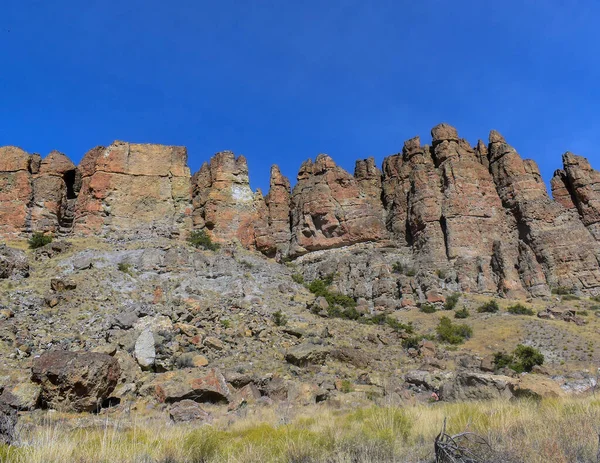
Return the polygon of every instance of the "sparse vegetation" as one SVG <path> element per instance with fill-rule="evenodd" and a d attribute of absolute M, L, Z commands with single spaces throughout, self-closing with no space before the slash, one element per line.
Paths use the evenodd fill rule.
<path fill-rule="evenodd" d="M 520 303 L 516 304 L 508 307 L 507 310 L 508 313 L 516 315 L 523 315 L 532 316 L 535 314 L 533 310 L 527 307 Z"/>
<path fill-rule="evenodd" d="M 340 391 L 343 393 L 349 393 L 353 391 L 352 383 L 348 380 L 342 380 L 341 383 L 340 387 Z"/>
<path fill-rule="evenodd" d="M 416 336 L 411 336 L 407 338 L 403 339 L 401 343 L 403 348 L 407 349 L 418 349 L 421 342 L 423 338 L 422 336 L 414 335 Z"/>
<path fill-rule="evenodd" d="M 330 275 L 322 279 L 316 279 L 306 286 L 312 294 L 318 297 L 324 297 L 329 305 L 328 312 L 328 316 L 336 318 L 342 318 L 354 320 L 359 319 L 361 315 L 356 309 L 356 301 L 352 298 L 348 296 L 340 294 L 336 292 L 332 292 L 329 288 L 333 281 L 333 275 Z"/>
<path fill-rule="evenodd" d="M 221 326 L 225 329 L 227 329 L 231 327 L 231 321 L 228 319 L 221 319 L 220 322 Z"/>
<path fill-rule="evenodd" d="M 213 243 L 211 238 L 205 230 L 197 230 L 192 232 L 188 240 L 189 244 L 196 248 L 202 248 L 208 250 L 214 251 L 218 250 L 220 246 L 216 243 Z"/>
<path fill-rule="evenodd" d="M 53 238 L 51 235 L 48 235 L 41 232 L 34 232 L 28 240 L 28 244 L 30 249 L 36 249 L 44 246 L 52 242 Z"/>
<path fill-rule="evenodd" d="M 447 317 L 442 317 L 436 331 L 440 340 L 440 341 L 455 345 L 460 344 L 471 337 L 473 333 L 473 331 L 471 327 L 465 324 L 455 324 Z"/>
<path fill-rule="evenodd" d="M 486 303 L 480 306 L 477 310 L 478 313 L 497 313 L 500 309 L 498 303 L 494 298 Z"/>
<path fill-rule="evenodd" d="M 298 273 L 294 273 L 291 277 L 292 279 L 295 283 L 303 285 L 304 283 L 304 276 Z"/>
<path fill-rule="evenodd" d="M 0 461 L 7 463 L 117 462 L 122 463 L 222 463 L 238 461 L 275 463 L 284 462 L 319 462 L 339 463 L 351 461 L 358 463 L 393 461 L 432 461 L 433 443 L 445 417 L 448 421 L 448 432 L 457 433 L 465 430 L 488 437 L 495 457 L 484 460 L 489 463 L 532 463 L 595 462 L 598 447 L 597 424 L 600 420 L 600 402 L 593 397 L 534 401 L 501 401 L 428 404 L 364 408 L 345 412 L 318 406 L 304 407 L 285 420 L 279 414 L 269 411 L 250 415 L 229 426 L 219 421 L 210 426 L 164 426 L 136 419 L 122 428 L 107 419 L 104 425 L 82 429 L 61 424 L 58 418 L 41 426 L 26 426 L 21 437 L 29 445 L 15 446 L 0 446 Z"/>
<path fill-rule="evenodd" d="M 447 297 L 443 307 L 444 310 L 454 310 L 462 294 L 458 293 L 453 293 L 453 294 Z"/>
<path fill-rule="evenodd" d="M 273 323 L 274 322 L 276 326 L 285 326 L 287 323 L 287 318 L 284 313 L 280 310 L 277 311 L 272 314 Z"/>

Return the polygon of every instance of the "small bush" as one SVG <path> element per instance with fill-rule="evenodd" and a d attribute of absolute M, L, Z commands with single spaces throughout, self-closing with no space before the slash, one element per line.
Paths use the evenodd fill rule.
<path fill-rule="evenodd" d="M 394 273 L 402 274 L 411 277 L 416 275 L 416 271 L 413 268 L 406 266 L 400 262 L 397 262 L 392 265 L 392 269 Z"/>
<path fill-rule="evenodd" d="M 124 263 L 122 262 L 117 265 L 118 270 L 129 275 L 131 275 L 133 274 L 132 269 L 132 265 L 128 263 Z"/>
<path fill-rule="evenodd" d="M 531 372 L 534 366 L 543 364 L 545 359 L 542 353 L 537 349 L 533 347 L 519 344 L 515 350 L 513 355 L 517 361 L 516 366 L 520 369 L 512 368 L 516 370 L 514 371 L 520 372 L 524 371 L 527 372 Z M 520 371 L 518 370 L 523 369 Z"/>
<path fill-rule="evenodd" d="M 405 332 L 409 334 L 413 333 L 414 332 L 414 328 L 411 322 L 407 324 L 402 323 L 397 320 L 389 316 L 385 318 L 385 323 L 396 332 Z"/>
<path fill-rule="evenodd" d="M 495 313 L 499 311 L 499 306 L 496 300 L 492 299 L 478 308 L 477 311 L 479 313 Z"/>
<path fill-rule="evenodd" d="M 193 232 L 192 232 L 188 240 L 191 245 L 196 248 L 203 248 L 209 250 L 214 251 L 218 250 L 220 246 L 212 241 L 210 237 L 205 230 L 198 230 Z"/>
<path fill-rule="evenodd" d="M 498 370 L 505 367 L 510 367 L 514 360 L 514 356 L 507 354 L 503 352 L 496 352 L 494 355 L 494 363 L 496 370 Z"/>
<path fill-rule="evenodd" d="M 458 293 L 453 293 L 453 294 L 447 297 L 443 307 L 445 311 L 446 310 L 454 310 L 462 294 Z"/>
<path fill-rule="evenodd" d="M 531 309 L 519 303 L 515 304 L 515 305 L 508 307 L 507 311 L 511 314 L 518 315 L 522 315 L 533 316 L 535 312 Z"/>
<path fill-rule="evenodd" d="M 349 393 L 353 391 L 352 383 L 348 380 L 342 380 L 341 382 L 341 386 L 340 391 L 343 393 Z"/>
<path fill-rule="evenodd" d="M 193 355 L 191 354 L 183 354 L 177 358 L 175 363 L 177 368 L 179 369 L 190 368 L 194 367 L 193 359 Z"/>
<path fill-rule="evenodd" d="M 563 286 L 559 286 L 559 287 L 552 288 L 551 293 L 557 295 L 568 295 L 572 293 L 572 288 L 567 287 Z"/>
<path fill-rule="evenodd" d="M 41 232 L 36 232 L 29 238 L 28 243 L 30 249 L 36 249 L 44 246 L 52 242 L 53 239 L 51 235 L 46 235 Z"/>
<path fill-rule="evenodd" d="M 569 301 L 580 300 L 580 297 L 577 296 L 572 294 L 566 294 L 568 295 L 563 295 L 561 298 L 562 301 Z"/>
<path fill-rule="evenodd" d="M 231 327 L 231 321 L 228 319 L 221 319 L 220 322 L 221 326 L 225 329 L 227 329 Z"/>
<path fill-rule="evenodd" d="M 544 364 L 544 357 L 539 350 L 533 347 L 519 344 L 512 354 L 508 354 L 500 352 L 494 353 L 494 363 L 497 369 L 507 367 L 518 373 L 527 372 L 531 372 L 534 366 Z"/>
<path fill-rule="evenodd" d="M 595 302 L 599 302 L 600 304 L 600 295 L 598 295 L 590 297 L 590 300 Z"/>
<path fill-rule="evenodd" d="M 464 319 L 469 317 L 470 315 L 469 309 L 463 308 L 456 311 L 455 310 L 455 315 L 454 315 L 456 319 Z"/>
<path fill-rule="evenodd" d="M 446 317 L 442 317 L 436 331 L 440 340 L 452 344 L 459 344 L 470 338 L 473 333 L 472 328 L 464 324 L 453 324 L 451 320 Z"/>
<path fill-rule="evenodd" d="M 437 312 L 437 310 L 435 306 L 433 304 L 429 303 L 425 303 L 420 305 L 420 311 L 424 313 L 429 314 Z"/>
<path fill-rule="evenodd" d="M 444 280 L 447 278 L 447 274 L 445 270 L 439 269 L 437 269 L 436 272 L 435 271 L 437 277 L 443 280 Z"/>
<path fill-rule="evenodd" d="M 283 326 L 287 324 L 287 318 L 283 313 L 281 310 L 279 310 L 272 314 L 273 323 L 274 322 L 276 326 Z"/>
<path fill-rule="evenodd" d="M 298 284 L 304 284 L 304 279 L 303 275 L 297 273 L 293 273 L 291 277 L 294 282 Z"/>
<path fill-rule="evenodd" d="M 407 349 L 418 349 L 419 346 L 422 340 L 422 336 L 415 335 L 402 340 L 401 344 L 403 348 Z"/>

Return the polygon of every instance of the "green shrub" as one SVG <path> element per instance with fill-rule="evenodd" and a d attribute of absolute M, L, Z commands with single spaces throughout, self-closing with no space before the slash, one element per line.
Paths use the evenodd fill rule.
<path fill-rule="evenodd" d="M 323 279 L 314 279 L 307 287 L 311 293 L 318 297 L 324 297 L 327 301 L 329 305 L 330 316 L 337 317 L 354 319 L 358 319 L 361 315 L 355 310 L 356 302 L 352 297 L 330 291 L 329 287 L 334 279 L 331 275 Z M 340 308 L 344 309 L 346 310 L 340 310 Z"/>
<path fill-rule="evenodd" d="M 273 323 L 274 322 L 276 326 L 283 326 L 287 324 L 287 318 L 283 313 L 281 310 L 279 310 L 272 314 Z"/>
<path fill-rule="evenodd" d="M 441 269 L 437 269 L 436 272 L 435 271 L 437 277 L 443 280 L 445 280 L 447 276 L 447 275 L 446 271 Z"/>
<path fill-rule="evenodd" d="M 28 241 L 28 244 L 31 249 L 36 249 L 51 243 L 53 239 L 51 235 L 46 235 L 41 232 L 34 232 Z"/>
<path fill-rule="evenodd" d="M 453 324 L 451 320 L 446 317 L 442 317 L 436 331 L 440 340 L 452 344 L 460 344 L 472 336 L 473 332 L 470 326 L 463 324 Z"/>
<path fill-rule="evenodd" d="M 515 350 L 513 354 L 516 360 L 515 367 L 516 365 L 515 371 L 520 372 L 524 371 L 528 372 L 532 371 L 533 367 L 537 365 L 542 365 L 545 359 L 542 353 L 537 349 L 533 347 L 519 344 Z"/>
<path fill-rule="evenodd" d="M 510 367 L 514 360 L 514 356 L 507 354 L 503 352 L 496 352 L 494 355 L 494 363 L 496 370 L 498 370 L 505 367 Z"/>
<path fill-rule="evenodd" d="M 508 354 L 500 352 L 494 353 L 494 362 L 496 369 L 507 367 L 518 373 L 527 372 L 531 372 L 534 366 L 544 364 L 544 357 L 539 350 L 533 347 L 519 344 L 513 352 L 512 354 Z"/>
<path fill-rule="evenodd" d="M 199 230 L 192 232 L 188 240 L 189 244 L 196 248 L 203 248 L 209 250 L 214 251 L 218 250 L 220 246 L 212 241 L 210 237 L 205 230 Z"/>
<path fill-rule="evenodd" d="M 231 321 L 228 319 L 221 319 L 220 322 L 221 326 L 225 329 L 227 329 L 231 327 Z"/>
<path fill-rule="evenodd" d="M 557 295 L 568 295 L 572 293 L 572 288 L 567 287 L 563 286 L 559 286 L 559 287 L 552 288 L 551 293 Z"/>
<path fill-rule="evenodd" d="M 561 298 L 562 301 L 569 301 L 580 300 L 580 297 L 577 296 L 572 294 L 566 294 L 568 295 L 563 295 Z"/>
<path fill-rule="evenodd" d="M 469 317 L 470 315 L 470 314 L 468 310 L 469 309 L 463 308 L 456 311 L 455 310 L 455 315 L 454 315 L 456 319 L 464 319 Z"/>
<path fill-rule="evenodd" d="M 519 303 L 515 304 L 515 305 L 508 307 L 507 311 L 511 314 L 518 315 L 522 315 L 533 316 L 535 312 L 531 309 Z"/>
<path fill-rule="evenodd" d="M 414 335 L 416 336 L 411 336 L 402 340 L 401 344 L 403 348 L 407 349 L 407 350 L 411 348 L 416 349 L 419 347 L 422 340 L 422 336 Z"/>
<path fill-rule="evenodd" d="M 341 387 L 340 391 L 343 393 L 349 393 L 353 391 L 352 383 L 348 380 L 342 380 L 341 383 Z"/>
<path fill-rule="evenodd" d="M 422 303 L 419 308 L 421 312 L 428 314 L 435 313 L 437 310 L 435 306 L 433 304 L 429 303 Z"/>
<path fill-rule="evenodd" d="M 385 318 L 385 323 L 396 332 L 405 332 L 409 334 L 414 333 L 414 328 L 411 322 L 405 324 L 389 316 Z"/>
<path fill-rule="evenodd" d="M 128 263 L 124 263 L 122 262 L 117 265 L 118 270 L 129 275 L 133 275 L 132 269 L 132 265 Z"/>
<path fill-rule="evenodd" d="M 492 299 L 478 308 L 477 311 L 479 313 L 495 313 L 499 311 L 499 306 L 496 300 Z"/>
<path fill-rule="evenodd" d="M 599 302 L 600 304 L 600 295 L 598 295 L 590 297 L 590 300 L 595 302 Z"/>
<path fill-rule="evenodd" d="M 443 307 L 444 310 L 454 310 L 462 294 L 458 293 L 453 293 L 453 294 L 447 297 Z"/>
<path fill-rule="evenodd" d="M 416 275 L 416 271 L 413 268 L 406 266 L 400 262 L 397 262 L 392 265 L 392 269 L 394 273 L 402 274 L 411 277 Z"/>
<path fill-rule="evenodd" d="M 291 277 L 294 282 L 298 284 L 304 284 L 304 279 L 303 275 L 297 273 L 293 273 Z"/>

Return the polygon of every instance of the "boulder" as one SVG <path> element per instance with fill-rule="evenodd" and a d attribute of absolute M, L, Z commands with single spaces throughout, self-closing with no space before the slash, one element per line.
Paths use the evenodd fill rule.
<path fill-rule="evenodd" d="M 154 365 L 156 358 L 155 340 L 152 331 L 149 329 L 145 329 L 138 337 L 135 344 L 135 358 L 142 369 L 150 369 Z"/>
<path fill-rule="evenodd" d="M 211 416 L 205 411 L 201 407 L 197 402 L 189 399 L 185 399 L 171 405 L 169 411 L 169 415 L 172 421 L 176 423 L 183 423 L 208 419 Z"/>
<path fill-rule="evenodd" d="M 511 389 L 516 384 L 516 380 L 507 376 L 479 373 L 467 371 L 459 371 L 453 379 L 444 383 L 440 390 L 440 399 L 450 401 L 473 400 L 488 400 L 509 399 L 513 397 Z"/>
<path fill-rule="evenodd" d="M 28 381 L 23 381 L 13 386 L 5 388 L 0 396 L 0 401 L 5 403 L 17 410 L 22 410 L 29 411 L 34 409 L 38 406 L 41 392 L 41 388 L 39 384 L 35 384 Z"/>
<path fill-rule="evenodd" d="M 218 369 L 212 369 L 207 371 L 195 369 L 185 369 L 163 373 L 158 375 L 148 384 L 143 387 L 143 393 L 153 394 L 160 402 L 172 403 L 187 399 L 197 402 L 220 403 L 228 403 L 232 400 L 232 395 L 225 379 Z"/>
<path fill-rule="evenodd" d="M 310 343 L 303 343 L 288 350 L 285 355 L 285 360 L 290 363 L 297 366 L 302 367 L 310 365 L 322 365 L 330 354 L 330 350 L 323 346 Z"/>
<path fill-rule="evenodd" d="M 121 371 L 117 360 L 109 355 L 91 352 L 75 352 L 54 350 L 45 353 L 33 360 L 31 380 L 41 386 L 41 392 L 40 397 L 42 405 L 54 409 L 79 412 L 97 410 L 114 389 L 120 376 Z"/>

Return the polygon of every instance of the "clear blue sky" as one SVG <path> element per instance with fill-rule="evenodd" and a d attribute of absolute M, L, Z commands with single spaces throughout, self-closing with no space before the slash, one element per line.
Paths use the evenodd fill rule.
<path fill-rule="evenodd" d="M 355 159 L 375 156 L 379 164 L 385 156 L 400 151 L 404 140 L 419 134 L 428 143 L 430 128 L 441 121 L 451 123 L 473 144 L 495 127 L 525 156 L 537 160 L 547 181 L 567 149 L 586 156 L 600 169 L 600 154 L 597 149 L 600 132 L 600 3 L 596 0 L 445 0 L 204 1 L 200 0 L 4 0 L 0 1 L 0 145 L 15 145 L 43 155 L 56 148 L 77 161 L 93 146 L 110 144 L 114 140 L 187 145 L 192 172 L 215 152 L 226 148 L 248 157 L 252 186 L 267 189 L 270 164 L 277 163 L 294 182 L 301 161 L 325 151 L 352 173 Z"/>

